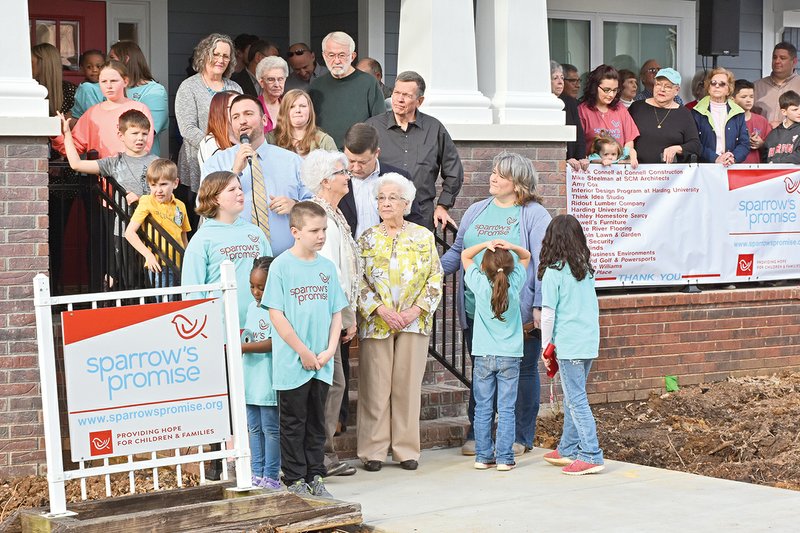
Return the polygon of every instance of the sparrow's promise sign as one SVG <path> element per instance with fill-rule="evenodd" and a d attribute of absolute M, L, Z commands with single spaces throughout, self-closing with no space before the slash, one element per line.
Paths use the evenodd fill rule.
<path fill-rule="evenodd" d="M 66 312 L 62 313 L 68 412 L 72 459 L 76 461 L 101 457 L 125 455 L 222 441 L 230 435 L 229 412 L 222 327 L 221 299 L 202 299 L 186 301 Z"/>

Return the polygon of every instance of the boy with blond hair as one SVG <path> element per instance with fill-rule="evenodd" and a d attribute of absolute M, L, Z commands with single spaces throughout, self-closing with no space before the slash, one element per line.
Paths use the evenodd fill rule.
<path fill-rule="evenodd" d="M 179 182 L 176 165 L 171 160 L 158 158 L 153 161 L 147 169 L 146 178 L 150 193 L 139 197 L 137 207 L 125 232 L 125 239 L 145 258 L 145 266 L 152 274 L 155 287 L 168 287 L 177 285 L 174 273 L 171 269 L 163 270 L 163 263 L 142 241 L 137 233 L 147 216 L 150 215 L 155 223 L 159 225 L 178 243 L 185 249 L 188 244 L 188 233 L 191 229 L 185 204 L 176 198 L 173 193 Z M 157 243 L 166 257 L 177 258 L 176 251 L 170 243 L 160 237 L 155 231 L 151 231 L 150 238 Z"/>

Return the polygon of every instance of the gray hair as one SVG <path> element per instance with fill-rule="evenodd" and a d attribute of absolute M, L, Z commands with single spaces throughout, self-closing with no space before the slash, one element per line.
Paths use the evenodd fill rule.
<path fill-rule="evenodd" d="M 536 190 L 538 182 L 537 174 L 531 161 L 527 158 L 517 153 L 509 152 L 504 151 L 493 158 L 493 169 L 501 176 L 512 181 L 517 197 L 517 205 L 524 205 L 532 201 L 541 202 L 541 198 Z"/>
<path fill-rule="evenodd" d="M 348 166 L 348 160 L 345 155 L 337 151 L 329 151 L 318 149 L 309 153 L 307 157 L 303 160 L 301 168 L 301 179 L 306 186 L 312 193 L 317 194 L 321 191 L 322 185 L 322 181 L 330 178 L 337 169 L 335 164 L 340 163 L 345 170 Z"/>
<path fill-rule="evenodd" d="M 385 185 L 395 185 L 399 187 L 401 197 L 407 202 L 403 214 L 406 215 L 410 214 L 411 206 L 416 196 L 416 188 L 410 180 L 397 173 L 390 172 L 383 175 L 378 178 L 374 186 L 375 197 Z"/>
<path fill-rule="evenodd" d="M 280 69 L 284 72 L 284 77 L 288 77 L 289 73 L 289 68 L 287 62 L 282 58 L 278 56 L 269 56 L 262 59 L 258 64 L 256 68 L 256 79 L 262 82 L 262 76 L 271 69 Z"/>
<path fill-rule="evenodd" d="M 355 43 L 351 36 L 344 32 L 340 31 L 335 31 L 330 33 L 323 39 L 321 44 L 322 46 L 323 54 L 325 51 L 325 47 L 328 40 L 331 40 L 337 43 L 348 46 L 351 55 L 355 50 Z"/>
<path fill-rule="evenodd" d="M 557 62 L 553 60 L 550 60 L 550 72 L 551 76 L 554 72 L 559 71 L 563 73 L 563 69 L 561 65 Z"/>
<path fill-rule="evenodd" d="M 426 85 L 424 79 L 417 72 L 413 71 L 405 71 L 398 74 L 396 78 L 395 82 L 412 82 L 416 83 L 417 87 L 417 97 L 421 97 L 424 96 Z"/>
<path fill-rule="evenodd" d="M 192 67 L 195 72 L 202 73 L 206 65 L 211 61 L 214 50 L 218 43 L 222 42 L 229 45 L 231 57 L 227 67 L 222 76 L 228 79 L 236 67 L 235 49 L 234 44 L 228 35 L 217 33 L 213 33 L 202 39 L 196 46 L 193 55 Z"/>

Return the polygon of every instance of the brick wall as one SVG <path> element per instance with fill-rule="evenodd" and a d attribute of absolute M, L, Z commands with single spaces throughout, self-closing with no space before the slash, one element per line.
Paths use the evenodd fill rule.
<path fill-rule="evenodd" d="M 786 369 L 800 370 L 800 326 L 797 317 L 800 312 L 800 287 L 758 288 L 707 291 L 697 294 L 673 293 L 621 296 L 601 296 L 600 301 L 601 347 L 599 357 L 594 366 L 587 391 L 593 403 L 624 401 L 646 398 L 649 392 L 664 390 L 664 376 L 677 375 L 681 386 L 723 380 L 730 376 L 769 374 Z"/>
<path fill-rule="evenodd" d="M 48 234 L 47 143 L 45 138 L 23 138 L 5 137 L 0 140 L 0 477 L 35 474 L 44 470 L 36 466 L 45 463 L 37 355 L 35 321 L 32 294 L 32 279 L 38 272 L 48 272 Z"/>

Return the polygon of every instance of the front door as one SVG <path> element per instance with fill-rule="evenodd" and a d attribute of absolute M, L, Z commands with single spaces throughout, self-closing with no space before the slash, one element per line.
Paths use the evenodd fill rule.
<path fill-rule="evenodd" d="M 97 49 L 107 53 L 106 27 L 106 3 L 102 1 L 82 0 L 28 0 L 31 43 L 33 45 L 45 42 L 52 44 L 60 51 L 65 79 L 77 85 L 85 80 L 79 66 L 79 56 L 86 50 Z"/>

